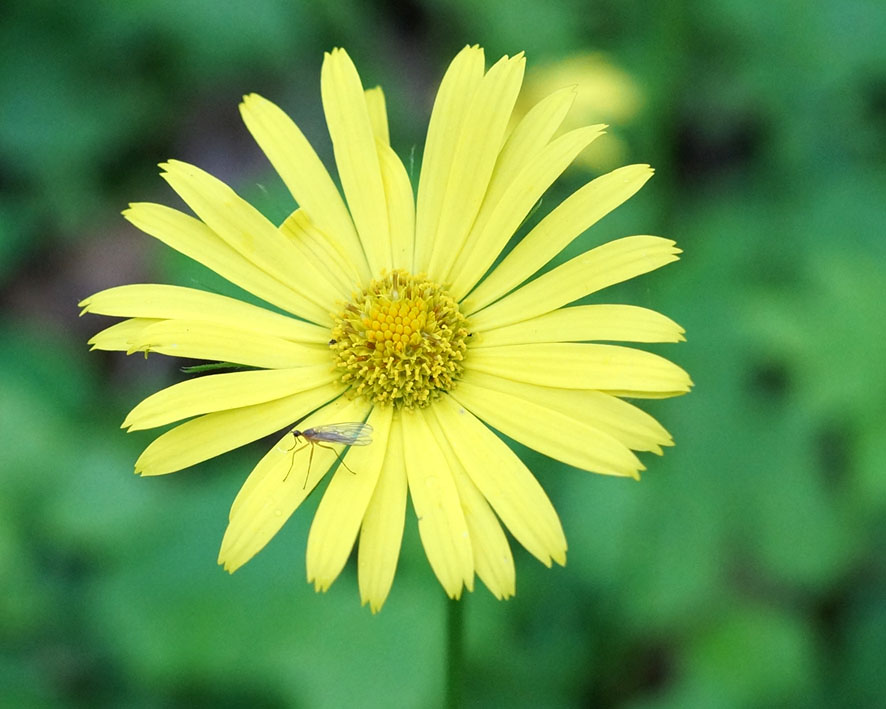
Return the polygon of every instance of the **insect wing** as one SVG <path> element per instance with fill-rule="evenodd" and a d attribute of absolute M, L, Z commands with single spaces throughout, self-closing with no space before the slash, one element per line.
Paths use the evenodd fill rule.
<path fill-rule="evenodd" d="M 368 445 L 373 441 L 371 436 L 373 429 L 368 423 L 340 423 L 317 426 L 303 431 L 302 434 L 306 439 L 346 445 Z"/>

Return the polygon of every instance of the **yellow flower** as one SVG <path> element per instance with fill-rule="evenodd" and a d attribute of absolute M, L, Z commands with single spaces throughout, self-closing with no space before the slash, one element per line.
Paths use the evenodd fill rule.
<path fill-rule="evenodd" d="M 254 370 L 201 376 L 166 388 L 137 405 L 122 424 L 131 432 L 191 419 L 160 435 L 136 461 L 136 472 L 146 476 L 174 472 L 284 429 L 285 433 L 254 468 L 233 503 L 218 561 L 232 573 L 264 547 L 322 478 L 335 469 L 313 521 L 307 544 L 307 575 L 318 590 L 326 590 L 339 574 L 359 537 L 358 574 L 361 599 L 377 612 L 392 586 L 403 533 L 407 493 L 411 498 L 428 561 L 447 594 L 456 599 L 479 576 L 497 598 L 515 593 L 515 564 L 502 525 L 543 564 L 565 563 L 566 541 L 554 507 L 526 466 L 487 425 L 557 460 L 588 471 L 635 478 L 643 467 L 633 451 L 660 452 L 673 441 L 659 422 L 619 397 L 658 398 L 684 394 L 692 384 L 684 371 L 657 355 L 597 341 L 677 342 L 683 329 L 657 312 L 628 305 L 566 305 L 591 293 L 677 260 L 675 242 L 654 236 L 632 236 L 596 247 L 523 284 L 581 233 L 636 192 L 653 173 L 646 164 L 620 168 L 583 186 L 549 214 L 486 276 L 535 202 L 603 127 L 585 127 L 554 137 L 574 97 L 572 89 L 559 90 L 538 103 L 508 135 L 507 128 L 523 78 L 524 56 L 504 57 L 486 72 L 482 49 L 468 46 L 456 56 L 442 80 L 431 117 L 416 199 L 403 163 L 390 146 L 382 90 L 364 90 L 354 64 L 341 48 L 325 56 L 321 77 L 322 99 L 345 200 L 297 126 L 275 105 L 256 95 L 246 96 L 240 108 L 247 127 L 300 206 L 277 228 L 227 186 L 196 167 L 175 160 L 162 165 L 164 178 L 198 217 L 156 204 L 136 203 L 123 213 L 131 223 L 275 307 L 264 308 L 208 292 L 167 285 L 127 285 L 100 292 L 80 303 L 85 312 L 129 318 L 95 335 L 92 348 L 171 355 L 246 365 Z M 364 421 L 374 429 L 370 446 L 324 448 L 297 452 L 292 429 Z"/>

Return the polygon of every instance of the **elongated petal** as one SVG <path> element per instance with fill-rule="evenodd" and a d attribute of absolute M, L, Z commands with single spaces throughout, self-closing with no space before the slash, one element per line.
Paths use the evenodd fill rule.
<path fill-rule="evenodd" d="M 377 482 L 365 514 L 360 534 L 358 557 L 358 581 L 362 605 L 368 604 L 374 614 L 379 611 L 387 597 L 393 582 L 404 531 L 407 491 L 407 482 L 403 446 L 403 430 L 400 411 L 394 411 L 384 462 Z"/>
<path fill-rule="evenodd" d="M 379 85 L 373 88 L 365 90 L 364 94 L 373 134 L 378 141 L 380 141 L 386 145 L 390 144 L 389 130 L 385 97 L 382 89 Z"/>
<path fill-rule="evenodd" d="M 403 416 L 404 436 L 404 453 L 410 494 L 418 520 L 419 532 L 427 557 L 436 576 L 450 598 L 460 598 L 463 585 L 472 591 L 474 570 L 471 542 L 457 490 L 446 460 L 440 449 L 441 442 L 437 440 L 425 419 L 425 412 L 418 409 Z"/>
<path fill-rule="evenodd" d="M 331 322 L 327 311 L 338 296 L 333 286 L 310 261 L 300 260 L 297 252 L 283 234 L 256 209 L 221 181 L 195 166 L 180 161 L 172 160 L 160 165 L 165 171 L 161 175 L 204 223 L 233 249 L 249 261 L 307 299 L 308 318 L 323 325 Z"/>
<path fill-rule="evenodd" d="M 467 361 L 469 369 L 528 383 L 571 389 L 593 389 L 623 396 L 650 398 L 663 398 L 688 392 L 692 382 L 684 370 L 660 356 L 633 348 L 604 344 L 543 343 L 483 348 L 472 350 Z"/>
<path fill-rule="evenodd" d="M 413 266 L 415 215 L 415 201 L 411 183 L 406 170 L 399 158 L 388 145 L 378 144 L 379 158 L 386 196 L 391 241 L 392 261 L 394 268 L 402 269 L 412 272 Z"/>
<path fill-rule="evenodd" d="M 299 450 L 291 445 L 292 433 L 285 435 L 261 460 L 247 479 L 233 503 L 217 562 L 232 573 L 259 552 L 278 531 L 338 459 L 342 447 L 337 445 L 328 448 L 316 447 L 310 450 Z M 369 411 L 369 404 L 340 398 L 317 411 L 299 425 L 303 429 L 329 422 L 364 420 Z"/>
<path fill-rule="evenodd" d="M 133 342 L 138 338 L 141 332 L 149 326 L 162 322 L 161 320 L 145 318 L 132 318 L 106 328 L 95 335 L 88 341 L 91 350 L 114 351 L 129 351 Z"/>
<path fill-rule="evenodd" d="M 504 140 L 505 133 L 522 81 L 525 64 L 525 58 L 520 54 L 512 58 L 504 57 L 491 68 L 480 83 L 472 99 L 453 154 L 444 198 L 427 271 L 431 279 L 444 282 L 463 246 L 484 199 L 494 166 Z"/>
<path fill-rule="evenodd" d="M 136 462 L 135 472 L 144 475 L 160 475 L 177 471 L 229 451 L 270 434 L 286 426 L 340 394 L 342 390 L 341 384 L 324 385 L 310 390 L 272 401 L 240 408 L 208 414 L 184 423 L 161 435 L 148 446 Z"/>
<path fill-rule="evenodd" d="M 415 272 L 426 272 L 430 259 L 447 189 L 452 162 L 459 136 L 474 95 L 484 75 L 484 52 L 477 45 L 463 48 L 455 57 L 446 71 L 437 93 L 429 124 L 419 180 L 416 213 Z"/>
<path fill-rule="evenodd" d="M 343 49 L 335 49 L 325 55 L 321 73 L 321 91 L 324 110 L 343 190 L 373 276 L 379 275 L 383 269 L 390 269 L 389 235 L 384 191 L 373 132 L 361 81 L 353 62 Z"/>
<path fill-rule="evenodd" d="M 164 320 L 146 327 L 132 337 L 128 354 L 138 351 L 153 352 L 172 356 L 233 363 L 262 368 L 285 368 L 332 363 L 329 347 L 322 345 L 298 343 L 267 335 L 216 323 L 182 320 Z"/>
<path fill-rule="evenodd" d="M 280 225 L 280 230 L 300 252 L 300 257 L 311 260 L 318 271 L 322 271 L 334 286 L 341 299 L 345 301 L 356 287 L 363 284 L 357 268 L 339 242 L 331 239 L 316 227 L 303 210 L 297 209 Z"/>
<path fill-rule="evenodd" d="M 472 313 L 487 305 L 519 285 L 548 262 L 578 236 L 637 192 L 654 173 L 648 165 L 632 165 L 617 169 L 592 181 L 578 190 L 554 209 L 516 245 L 514 249 L 464 301 L 463 312 Z"/>
<path fill-rule="evenodd" d="M 256 94 L 245 96 L 240 107 L 242 117 L 248 129 L 288 188 L 299 205 L 319 230 L 332 236 L 346 251 L 350 260 L 358 270 L 363 281 L 368 282 L 370 277 L 368 265 L 348 210 L 335 184 L 316 153 L 293 121 L 276 105 Z"/>
<path fill-rule="evenodd" d="M 195 416 L 223 410 L 234 409 L 283 398 L 333 381 L 337 375 L 328 364 L 288 369 L 248 371 L 209 375 L 181 382 L 166 388 L 146 398 L 129 413 L 122 426 L 130 431 L 152 428 Z"/>
<path fill-rule="evenodd" d="M 500 328 L 475 333 L 471 341 L 472 348 L 543 342 L 615 341 L 648 342 L 683 342 L 684 329 L 667 317 L 653 310 L 631 305 L 594 304 L 564 308 L 533 318 Z"/>
<path fill-rule="evenodd" d="M 614 396 L 594 390 L 568 389 L 540 386 L 471 371 L 466 373 L 463 380 L 478 387 L 492 390 L 535 403 L 580 421 L 613 437 L 629 448 L 639 451 L 648 451 L 661 455 L 661 446 L 672 446 L 673 441 L 669 433 L 651 416 L 635 406 Z"/>
<path fill-rule="evenodd" d="M 573 103 L 577 93 L 575 87 L 566 87 L 555 92 L 534 105 L 519 122 L 507 139 L 498 157 L 487 191 L 485 202 L 496 205 L 510 184 L 548 143 L 562 122 Z"/>
<path fill-rule="evenodd" d="M 638 471 L 646 469 L 627 447 L 614 438 L 580 420 L 532 401 L 479 386 L 463 379 L 451 396 L 465 408 L 506 435 L 544 454 L 573 466 L 597 473 L 638 478 Z"/>
<path fill-rule="evenodd" d="M 199 320 L 233 326 L 240 329 L 254 331 L 299 342 L 321 344 L 328 341 L 330 331 L 312 324 L 276 313 L 232 298 L 195 289 L 169 285 L 133 284 L 106 289 L 87 298 L 79 303 L 84 313 L 94 313 L 103 315 L 163 319 Z"/>
<path fill-rule="evenodd" d="M 552 560 L 565 565 L 567 544 L 559 518 L 549 499 L 534 476 L 514 452 L 475 416 L 457 403 L 451 396 L 443 396 L 432 409 L 450 445 L 471 479 L 516 539 L 534 556 L 549 567 Z"/>
<path fill-rule="evenodd" d="M 445 280 L 452 283 L 450 293 L 459 301 L 486 272 L 533 207 L 552 184 L 584 148 L 603 133 L 603 126 L 591 126 L 572 131 L 555 140 L 545 148 L 516 175 L 494 208 L 488 211 L 488 219 L 482 221 L 483 213 L 479 216 L 469 237 L 457 259 L 452 271 Z"/>
<path fill-rule="evenodd" d="M 326 591 L 337 577 L 347 561 L 355 542 L 377 483 L 383 465 L 391 427 L 393 407 L 375 407 L 369 417 L 368 422 L 373 428 L 373 441 L 369 446 L 352 447 L 348 452 L 347 465 L 353 472 L 348 471 L 343 465 L 339 467 L 326 490 L 315 515 L 308 538 L 306 562 L 308 581 L 314 583 L 316 591 Z"/>
<path fill-rule="evenodd" d="M 480 330 L 491 329 L 518 322 L 549 312 L 587 295 L 676 261 L 680 252 L 671 240 L 653 236 L 632 236 L 622 238 L 602 245 L 580 255 L 532 281 L 518 290 L 470 317 L 469 321 L 473 329 Z"/>
<path fill-rule="evenodd" d="M 442 442 L 441 449 L 454 480 L 470 537 L 474 563 L 477 574 L 494 596 L 501 601 L 515 595 L 515 570 L 513 558 L 507 539 L 497 518 L 482 494 L 470 478 L 450 445 L 446 443 L 447 439 L 435 416 L 431 415 L 425 417 L 438 441 Z"/>
<path fill-rule="evenodd" d="M 214 271 L 232 283 L 241 287 L 266 301 L 300 317 L 307 318 L 314 307 L 310 301 L 248 260 L 228 245 L 203 222 L 179 211 L 162 205 L 149 203 L 133 203 L 122 215 L 136 227 L 192 259 Z"/>

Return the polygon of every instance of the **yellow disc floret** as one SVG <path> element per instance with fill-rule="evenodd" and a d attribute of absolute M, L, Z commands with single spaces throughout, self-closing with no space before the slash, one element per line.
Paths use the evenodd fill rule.
<path fill-rule="evenodd" d="M 453 298 L 440 286 L 424 277 L 397 270 L 373 282 L 335 317 L 330 346 L 336 354 L 336 366 L 342 371 L 341 382 L 350 385 L 354 395 L 362 395 L 379 404 L 392 404 L 408 408 L 425 406 L 445 391 L 452 389 L 461 373 L 467 335 L 466 322 Z"/>

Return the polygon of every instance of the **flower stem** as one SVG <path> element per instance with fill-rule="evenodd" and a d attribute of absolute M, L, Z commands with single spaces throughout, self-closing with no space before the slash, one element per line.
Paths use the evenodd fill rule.
<path fill-rule="evenodd" d="M 464 666 L 463 644 L 464 630 L 463 600 L 447 599 L 447 667 L 446 708 L 451 709 L 456 709 L 462 705 L 463 672 Z"/>

